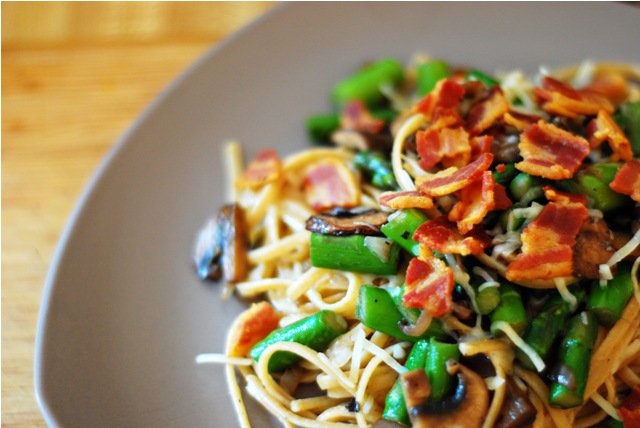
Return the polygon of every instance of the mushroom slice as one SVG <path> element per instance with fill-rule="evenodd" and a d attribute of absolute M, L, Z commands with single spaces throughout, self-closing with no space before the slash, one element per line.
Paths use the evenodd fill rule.
<path fill-rule="evenodd" d="M 447 367 L 448 373 L 457 375 L 458 383 L 453 394 L 440 402 L 423 401 L 420 405 L 416 405 L 407 398 L 407 404 L 413 428 L 441 427 L 476 428 L 481 427 L 488 411 L 489 399 L 489 392 L 482 377 L 470 369 L 450 359 Z M 405 390 L 405 385 L 403 382 L 403 391 L 406 397 L 411 393 L 409 389 Z"/>
<path fill-rule="evenodd" d="M 528 426 L 534 422 L 537 411 L 527 396 L 526 392 L 522 391 L 512 378 L 508 377 L 507 382 L 506 394 L 499 419 L 496 422 L 495 428 L 514 428 Z"/>
<path fill-rule="evenodd" d="M 194 258 L 198 274 L 201 279 L 207 279 L 218 280 L 222 278 L 226 281 L 232 283 L 239 282 L 245 278 L 248 270 L 248 227 L 243 209 L 237 204 L 224 205 L 217 216 L 208 221 L 206 225 L 200 231 L 197 237 Z"/>
<path fill-rule="evenodd" d="M 308 219 L 306 223 L 306 229 L 313 233 L 338 236 L 344 236 L 358 234 L 362 235 L 383 236 L 379 228 L 386 223 L 388 218 L 388 213 L 381 211 L 362 207 L 350 209 L 346 209 L 338 207 L 330 211 L 313 216 Z"/>
<path fill-rule="evenodd" d="M 392 138 L 388 135 L 384 134 L 377 134 L 354 130 L 345 129 L 334 132 L 331 136 L 332 143 L 339 147 L 354 149 L 359 151 L 374 150 L 385 152 L 390 152 L 393 142 Z"/>

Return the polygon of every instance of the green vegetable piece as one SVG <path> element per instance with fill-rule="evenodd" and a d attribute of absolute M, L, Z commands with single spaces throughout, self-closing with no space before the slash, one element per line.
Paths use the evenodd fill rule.
<path fill-rule="evenodd" d="M 563 298 L 560 294 L 554 294 L 541 309 L 539 313 L 533 318 L 522 337 L 524 341 L 532 347 L 544 361 L 547 358 L 553 345 L 563 332 L 567 320 L 571 314 L 570 305 Z M 527 354 L 517 347 L 516 352 L 516 357 L 524 368 L 531 370 L 536 370 L 535 366 Z M 580 296 L 576 294 L 577 299 Z"/>
<path fill-rule="evenodd" d="M 514 200 L 519 201 L 523 199 L 527 193 L 533 188 L 539 186 L 538 179 L 527 173 L 521 172 L 514 177 L 509 185 L 509 189 L 512 196 Z"/>
<path fill-rule="evenodd" d="M 406 401 L 402 389 L 401 379 L 397 379 L 387 396 L 385 400 L 385 405 L 382 417 L 387 420 L 394 421 L 409 426 L 411 425 L 409 416 L 406 405 Z M 405 367 L 408 371 L 425 367 L 429 344 L 428 340 L 420 340 L 414 344 L 408 357 L 405 363 Z"/>
<path fill-rule="evenodd" d="M 336 85 L 332 92 L 332 100 L 335 106 L 340 109 L 349 102 L 355 100 L 359 100 L 371 107 L 381 103 L 384 98 L 381 89 L 384 86 L 396 86 L 402 82 L 404 78 L 404 70 L 401 64 L 393 58 L 385 58 L 367 66 Z"/>
<path fill-rule="evenodd" d="M 619 320 L 626 305 L 633 294 L 634 290 L 631 273 L 632 264 L 626 262 L 622 262 L 617 265 L 617 270 L 613 279 L 609 281 L 606 286 L 601 287 L 598 282 L 594 282 L 586 307 L 594 313 L 599 323 L 604 326 L 610 327 Z"/>
<path fill-rule="evenodd" d="M 360 235 L 340 236 L 327 235 L 312 233 L 310 240 L 310 256 L 312 266 L 337 270 L 384 275 L 393 275 L 397 273 L 399 259 L 400 247 L 392 240 L 381 237 Z"/>
<path fill-rule="evenodd" d="M 515 167 L 515 163 L 509 163 L 505 165 L 505 169 L 503 172 L 493 171 L 494 181 L 504 186 L 508 186 L 512 180 L 519 172 Z"/>
<path fill-rule="evenodd" d="M 308 134 L 312 141 L 318 143 L 329 142 L 332 133 L 339 129 L 340 123 L 340 115 L 336 114 L 319 114 L 307 118 L 306 126 Z"/>
<path fill-rule="evenodd" d="M 592 351 L 597 337 L 598 325 L 594 314 L 589 311 L 584 311 L 571 318 L 568 323 L 566 333 L 559 348 L 558 359 L 553 371 L 553 380 L 550 386 L 549 403 L 554 406 L 564 408 L 571 408 L 579 406 L 583 403 L 586 384 L 588 376 Z"/>
<path fill-rule="evenodd" d="M 449 65 L 445 62 L 441 60 L 434 60 L 426 62 L 417 65 L 417 90 L 419 96 L 424 96 L 434 89 L 438 81 L 448 77 L 452 74 Z"/>
<path fill-rule="evenodd" d="M 405 288 L 404 284 L 399 287 L 384 288 L 389 294 L 392 298 L 398 310 L 401 314 L 405 320 L 412 324 L 414 324 L 417 320 L 421 314 L 421 310 L 417 308 L 412 308 L 406 307 L 403 303 L 402 298 L 404 294 Z"/>
<path fill-rule="evenodd" d="M 620 114 L 624 119 L 625 123 L 623 129 L 630 142 L 634 156 L 635 157 L 640 156 L 640 101 L 635 101 L 622 104 L 619 110 Z"/>
<path fill-rule="evenodd" d="M 330 310 L 323 310 L 308 317 L 272 332 L 264 339 L 253 347 L 250 352 L 250 357 L 257 361 L 269 345 L 282 342 L 294 342 L 302 344 L 320 352 L 325 350 L 333 340 L 347 331 L 348 326 L 347 321 L 340 315 Z M 301 358 L 296 354 L 284 351 L 277 351 L 271 357 L 268 363 L 269 372 L 278 372 L 284 370 L 298 362 Z"/>
<path fill-rule="evenodd" d="M 483 83 L 488 87 L 491 87 L 495 85 L 500 85 L 500 82 L 487 74 L 480 71 L 476 69 L 470 69 L 466 74 L 466 80 L 471 81 L 479 81 Z"/>
<path fill-rule="evenodd" d="M 491 332 L 494 336 L 498 336 L 503 333 L 499 330 L 493 328 L 493 323 L 499 321 L 503 321 L 510 325 L 516 332 L 520 333 L 527 327 L 527 318 L 526 313 L 519 290 L 516 286 L 509 282 L 501 283 L 499 288 L 501 300 L 500 305 L 492 312 L 490 316 L 492 324 Z"/>
<path fill-rule="evenodd" d="M 398 188 L 398 184 L 397 184 L 391 163 L 382 153 L 374 151 L 361 151 L 356 153 L 353 161 L 355 166 L 371 179 L 371 183 L 378 188 L 386 190 L 393 190 Z"/>
<path fill-rule="evenodd" d="M 415 256 L 419 256 L 419 244 L 413 240 L 413 235 L 418 227 L 430 219 L 421 210 L 413 209 L 402 209 L 395 212 L 388 217 L 388 222 L 381 227 L 381 231 L 389 238 L 396 242 L 403 248 L 411 254 Z"/>
<path fill-rule="evenodd" d="M 620 163 L 604 163 L 590 166 L 576 175 L 574 179 L 577 184 L 577 191 L 587 196 L 591 203 L 593 208 L 606 212 L 612 211 L 620 208 L 628 203 L 628 198 L 612 190 L 609 186 L 621 165 Z"/>
<path fill-rule="evenodd" d="M 501 303 L 501 297 L 500 288 L 497 286 L 484 287 L 482 290 L 478 290 L 478 286 L 474 286 L 475 294 L 476 305 L 480 314 L 487 315 L 494 311 Z"/>
<path fill-rule="evenodd" d="M 401 328 L 402 324 L 406 322 L 390 294 L 384 289 L 368 285 L 360 286 L 355 315 L 358 320 L 368 327 L 381 332 L 398 339 L 415 343 L 419 340 L 433 336 L 442 339 L 447 337 L 437 320 L 433 320 L 430 326 L 424 334 L 420 336 L 410 336 L 403 332 Z"/>
<path fill-rule="evenodd" d="M 426 374 L 430 381 L 432 390 L 429 400 L 434 401 L 439 401 L 451 394 L 455 386 L 455 378 L 449 374 L 446 368 L 446 364 L 449 359 L 459 360 L 460 356 L 460 352 L 457 344 L 452 344 L 440 342 L 433 338 L 429 339 L 429 349 L 425 365 Z"/>

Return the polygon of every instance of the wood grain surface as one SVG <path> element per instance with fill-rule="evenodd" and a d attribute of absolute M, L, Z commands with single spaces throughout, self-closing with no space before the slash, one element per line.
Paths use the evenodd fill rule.
<path fill-rule="evenodd" d="M 82 191 L 109 149 L 162 90 L 207 50 L 238 29 L 273 7 L 275 3 L 249 2 L 182 3 L 172 2 L 79 2 L 2 2 L 2 427 L 36 427 L 45 425 L 35 399 L 33 376 L 34 344 L 37 321 L 46 276 L 62 231 Z"/>

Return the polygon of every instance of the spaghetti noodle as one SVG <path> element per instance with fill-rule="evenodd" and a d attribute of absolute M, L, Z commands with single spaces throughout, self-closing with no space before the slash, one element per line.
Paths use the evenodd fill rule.
<path fill-rule="evenodd" d="M 239 143 L 231 142 L 225 148 L 230 200 L 244 221 L 222 216 L 198 237 L 211 247 L 195 254 L 202 278 L 222 279 L 241 257 L 248 267 L 239 280 L 228 281 L 226 293 L 267 302 L 250 306 L 233 324 L 224 353 L 198 356 L 198 362 L 226 363 L 226 376 L 242 427 L 250 426 L 239 384 L 286 426 L 314 427 L 371 426 L 385 421 L 416 426 L 456 423 L 466 427 L 525 426 L 588 427 L 607 421 L 639 421 L 640 410 L 630 405 L 628 397 L 640 394 L 640 294 L 638 287 L 640 228 L 640 99 L 638 67 L 591 63 L 528 79 L 519 71 L 490 76 L 478 71 L 423 58 L 405 68 L 386 58 L 339 85 L 333 94 L 340 110 L 324 140 L 339 132 L 343 147 L 314 148 L 281 158 L 272 150 L 264 151 L 245 168 Z M 285 329 L 327 312 L 347 326 L 319 346 L 324 331 L 307 340 Z M 480 409 L 466 391 L 474 385 L 469 368 L 482 377 L 488 404 Z M 428 375 L 420 393 L 428 397 L 417 407 L 407 381 L 417 371 Z M 597 296 L 615 289 L 620 301 L 615 309 Z M 277 371 L 271 363 L 285 355 L 294 362 Z M 379 225 L 363 215 L 372 211 L 383 214 Z M 418 347 L 428 351 L 417 364 Z M 371 83 L 373 88 L 350 87 Z M 311 327 L 295 327 L 307 334 Z M 383 119 L 382 110 L 394 112 Z"/>

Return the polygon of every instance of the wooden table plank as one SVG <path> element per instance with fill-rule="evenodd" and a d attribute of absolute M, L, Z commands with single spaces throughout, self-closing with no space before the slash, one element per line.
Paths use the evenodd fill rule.
<path fill-rule="evenodd" d="M 33 360 L 35 332 L 45 278 L 61 233 L 80 194 L 110 148 L 157 95 L 173 80 L 215 43 L 235 29 L 272 6 L 264 3 L 217 32 L 212 31 L 205 37 L 188 34 L 180 39 L 180 28 L 174 26 L 152 34 L 160 40 L 128 43 L 126 34 L 103 38 L 92 36 L 79 43 L 82 34 L 71 37 L 57 34 L 53 24 L 49 35 L 26 36 L 21 33 L 8 38 L 10 42 L 5 46 L 6 24 L 13 17 L 20 22 L 25 23 L 24 10 L 11 10 L 2 2 L 3 45 L 2 58 L 2 427 L 34 427 L 45 426 L 36 403 L 33 384 Z M 196 10 L 207 16 L 233 10 L 228 4 L 217 5 L 217 12 L 209 8 L 206 15 L 201 9 L 182 9 L 176 4 L 169 3 L 158 10 L 170 10 L 179 16 L 192 16 L 196 26 L 205 24 L 191 14 Z M 158 19 L 157 15 L 119 10 L 120 15 L 130 17 L 130 27 L 135 20 Z M 49 16 L 67 22 L 69 12 L 59 12 Z M 44 9 L 62 6 L 37 3 Z"/>

